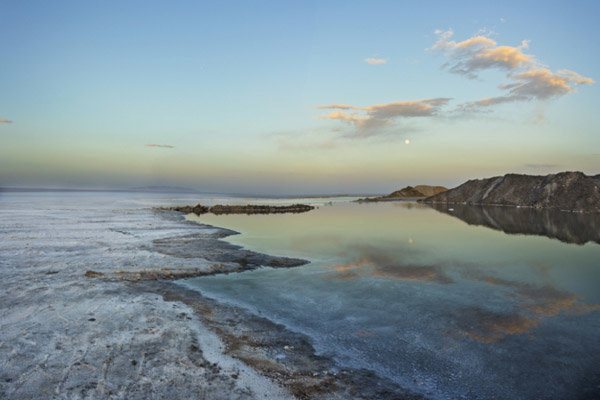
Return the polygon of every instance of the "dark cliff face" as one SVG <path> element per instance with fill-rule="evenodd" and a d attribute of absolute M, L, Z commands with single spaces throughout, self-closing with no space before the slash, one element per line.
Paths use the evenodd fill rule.
<path fill-rule="evenodd" d="M 561 210 L 600 213 L 600 181 L 599 176 L 588 176 L 580 172 L 565 172 L 544 176 L 534 176 L 513 174 L 485 179 L 471 180 L 455 188 L 427 198 L 424 203 L 438 204 L 497 205 L 556 209 Z"/>

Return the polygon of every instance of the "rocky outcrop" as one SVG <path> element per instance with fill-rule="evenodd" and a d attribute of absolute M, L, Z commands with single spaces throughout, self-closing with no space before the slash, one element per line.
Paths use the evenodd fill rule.
<path fill-rule="evenodd" d="M 443 192 L 448 190 L 447 188 L 440 186 L 419 185 L 415 187 L 409 186 L 384 196 L 375 197 L 371 198 L 363 198 L 358 200 L 358 202 L 373 202 L 384 201 L 405 200 L 409 200 L 422 199 L 435 194 Z"/>
<path fill-rule="evenodd" d="M 446 187 L 442 186 L 416 185 L 414 189 L 420 192 L 425 196 L 427 197 L 431 196 L 444 192 L 448 190 Z"/>
<path fill-rule="evenodd" d="M 424 199 L 424 203 L 437 204 L 453 204 L 511 206 L 554 209 L 568 211 L 600 213 L 600 175 L 588 176 L 580 172 L 564 172 L 545 176 L 536 176 L 513 174 L 485 179 L 471 180 L 453 189 Z"/>
<path fill-rule="evenodd" d="M 474 206 L 454 204 L 450 209 L 446 204 L 436 203 L 429 205 L 438 211 L 458 218 L 470 225 L 484 226 L 510 234 L 520 234 L 544 236 L 562 241 L 567 243 L 584 244 L 590 241 L 600 243 L 600 213 L 592 214 L 574 213 L 551 209 L 539 209 L 531 208 Z"/>
<path fill-rule="evenodd" d="M 263 214 L 286 213 L 303 213 L 314 209 L 313 206 L 301 204 L 297 204 L 286 206 L 256 205 L 217 205 L 210 207 L 208 207 L 198 204 L 194 206 L 179 206 L 160 208 L 161 209 L 182 212 L 187 214 L 192 213 L 199 215 L 204 214 L 209 212 L 217 215 L 224 214 Z"/>

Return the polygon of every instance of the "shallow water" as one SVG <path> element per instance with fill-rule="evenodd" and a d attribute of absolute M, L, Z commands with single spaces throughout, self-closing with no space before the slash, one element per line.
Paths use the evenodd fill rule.
<path fill-rule="evenodd" d="M 466 398 L 470 399 L 595 398 L 600 392 L 600 290 L 600 247 L 597 243 L 571 244 L 529 232 L 507 234 L 494 222 L 485 226 L 469 225 L 447 211 L 441 212 L 417 203 L 401 202 L 358 204 L 339 199 L 331 203 L 312 200 L 319 208 L 306 214 L 189 216 L 193 220 L 243 232 L 226 240 L 266 253 L 304 258 L 312 262 L 306 266 L 287 270 L 266 268 L 244 273 L 191 279 L 183 283 L 217 299 L 245 307 L 309 336 L 319 352 L 334 357 L 340 365 L 371 370 L 417 392 L 439 399 Z M 511 220 L 511 209 L 495 210 L 496 220 Z M 579 218 L 569 225 L 577 227 L 587 222 Z M 498 219 L 499 212 L 507 217 Z"/>

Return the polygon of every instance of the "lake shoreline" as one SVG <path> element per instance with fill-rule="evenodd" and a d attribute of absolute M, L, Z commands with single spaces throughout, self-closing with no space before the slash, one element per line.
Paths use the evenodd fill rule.
<path fill-rule="evenodd" d="M 7 399 L 46 398 L 113 398 L 142 399 L 155 396 L 167 399 L 184 398 L 239 399 L 272 398 L 419 398 L 370 372 L 338 368 L 332 360 L 316 354 L 308 338 L 239 308 L 218 303 L 172 281 L 176 278 L 243 271 L 266 265 L 276 268 L 287 268 L 303 265 L 305 260 L 271 256 L 250 251 L 220 240 L 237 232 L 187 221 L 180 213 L 142 209 L 86 209 L 82 215 L 73 215 L 69 208 L 61 205 L 51 213 L 51 223 L 39 223 L 48 213 L 23 209 L 16 213 L 3 212 L 3 228 L 6 240 L 1 249 L 6 262 L 2 264 L 0 336 L 0 396 Z M 162 261 L 176 257 L 178 266 L 168 268 Z"/>

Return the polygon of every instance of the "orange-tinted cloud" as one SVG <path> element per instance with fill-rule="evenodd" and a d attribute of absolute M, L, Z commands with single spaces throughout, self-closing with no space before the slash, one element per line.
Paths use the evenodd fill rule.
<path fill-rule="evenodd" d="M 562 70 L 554 73 L 547 69 L 536 69 L 517 74 L 509 77 L 517 82 L 503 85 L 499 88 L 509 90 L 509 96 L 541 99 L 545 99 L 566 94 L 575 90 L 574 87 L 583 84 L 591 84 L 595 83 L 593 79 L 584 77 L 574 72 L 566 70 Z"/>
<path fill-rule="evenodd" d="M 435 32 L 438 36 L 438 40 L 431 49 L 443 51 L 449 60 L 442 66 L 453 73 L 461 74 L 470 78 L 476 78 L 481 71 L 489 69 L 499 69 L 507 72 L 507 78 L 513 82 L 500 85 L 500 89 L 506 91 L 504 95 L 484 98 L 463 104 L 459 108 L 464 111 L 485 108 L 501 104 L 523 101 L 544 100 L 564 95 L 574 91 L 576 86 L 595 83 L 593 79 L 582 76 L 575 72 L 567 70 L 561 70 L 554 72 L 537 62 L 533 56 L 523 52 L 528 48 L 529 42 L 525 40 L 518 46 L 500 46 L 492 39 L 486 36 L 478 35 L 460 42 L 450 40 L 453 35 L 452 29 L 444 32 L 439 30 Z"/>
<path fill-rule="evenodd" d="M 450 39 L 453 35 L 453 30 L 443 32 L 439 30 L 435 32 L 439 38 L 431 49 L 443 51 L 450 60 L 442 66 L 448 68 L 450 72 L 464 75 L 470 78 L 476 78 L 480 71 L 493 68 L 512 71 L 535 64 L 533 56 L 524 53 L 523 50 L 528 48 L 528 41 L 524 41 L 518 46 L 500 46 L 492 39 L 486 36 L 479 35 L 460 42 L 456 42 Z"/>
<path fill-rule="evenodd" d="M 386 119 L 400 117 L 423 117 L 434 116 L 439 111 L 441 107 L 445 105 L 449 102 L 450 98 L 436 98 L 432 99 L 426 99 L 413 101 L 395 102 L 379 105 L 373 105 L 362 109 L 368 111 L 368 115 L 373 118 Z"/>
<path fill-rule="evenodd" d="M 375 135 L 382 132 L 381 128 L 392 125 L 395 119 L 400 118 L 423 117 L 433 117 L 437 115 L 442 107 L 447 104 L 450 100 L 449 98 L 434 98 L 419 100 L 396 102 L 365 107 L 357 107 L 343 104 L 339 105 L 319 106 L 316 108 L 323 109 L 337 109 L 324 116 L 318 117 L 322 119 L 330 119 L 343 121 L 352 125 L 357 129 L 348 136 L 357 137 L 365 137 Z M 353 110 L 352 112 L 340 111 L 341 110 Z"/>
<path fill-rule="evenodd" d="M 508 76 L 509 79 L 517 81 L 513 83 L 500 85 L 500 89 L 507 90 L 507 94 L 502 96 L 487 98 L 472 102 L 467 103 L 462 105 L 463 109 L 487 107 L 508 102 L 539 100 L 544 100 L 564 95 L 575 91 L 576 86 L 595 83 L 593 79 L 584 77 L 572 71 L 564 70 L 554 73 L 547 69 L 536 69 Z"/>
<path fill-rule="evenodd" d="M 12 121 L 4 118 L 2 118 L 1 120 L 0 118 L 0 123 L 12 123 Z"/>
<path fill-rule="evenodd" d="M 342 109 L 346 110 L 351 109 L 355 109 L 356 107 L 350 105 L 340 104 L 333 104 L 329 105 L 317 106 L 318 109 Z"/>

